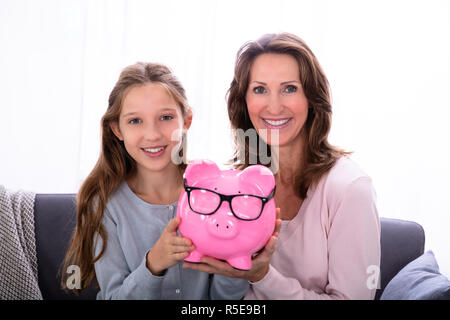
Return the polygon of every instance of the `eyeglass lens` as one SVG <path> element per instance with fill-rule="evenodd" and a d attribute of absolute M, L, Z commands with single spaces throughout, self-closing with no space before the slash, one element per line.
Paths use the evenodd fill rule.
<path fill-rule="evenodd" d="M 241 196 L 235 196 L 231 201 L 231 208 L 234 214 L 239 218 L 248 220 L 257 218 L 261 212 L 263 204 L 262 200 L 260 198 L 249 195 L 243 195 Z M 189 199 L 192 210 L 201 214 L 209 214 L 217 210 L 221 203 L 221 199 L 219 195 L 211 191 L 200 189 L 202 190 L 192 190 L 190 193 L 190 199 Z"/>

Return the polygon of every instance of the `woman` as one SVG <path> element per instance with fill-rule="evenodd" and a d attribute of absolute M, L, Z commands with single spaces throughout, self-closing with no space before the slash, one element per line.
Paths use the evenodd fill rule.
<path fill-rule="evenodd" d="M 370 178 L 348 157 L 349 153 L 332 146 L 327 140 L 331 125 L 332 108 L 328 81 L 315 56 L 303 40 L 292 34 L 283 33 L 266 35 L 241 47 L 237 55 L 234 77 L 228 93 L 228 113 L 233 129 L 254 130 L 278 155 L 278 164 L 275 176 L 277 188 L 274 201 L 280 209 L 281 229 L 278 227 L 264 249 L 253 261 L 252 269 L 248 271 L 235 270 L 225 263 L 206 256 L 201 265 L 184 264 L 193 269 L 247 279 L 251 285 L 245 299 L 374 299 L 377 283 L 373 284 L 373 271 L 379 270 L 380 256 L 380 225 L 375 200 L 376 195 Z M 237 168 L 241 169 L 251 164 L 251 155 L 257 154 L 257 161 L 261 163 L 262 150 L 236 137 L 236 157 L 244 151 L 244 163 L 238 164 Z"/>

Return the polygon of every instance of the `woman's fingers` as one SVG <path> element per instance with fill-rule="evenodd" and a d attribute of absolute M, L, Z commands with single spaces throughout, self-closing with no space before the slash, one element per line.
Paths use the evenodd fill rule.
<path fill-rule="evenodd" d="M 267 262 L 271 260 L 270 259 L 276 248 L 276 244 L 278 237 L 274 235 L 273 234 L 262 251 L 254 258 L 254 262 L 267 261 Z"/>
<path fill-rule="evenodd" d="M 213 274 L 219 273 L 218 270 L 207 264 L 201 263 L 202 264 L 185 262 L 183 264 L 183 268 L 188 268 L 199 271 L 207 273 L 215 273 Z"/>
<path fill-rule="evenodd" d="M 276 220 L 275 225 L 274 232 L 275 236 L 276 234 L 277 236 L 280 231 L 282 222 L 281 223 L 280 214 L 280 208 L 276 208 Z"/>
<path fill-rule="evenodd" d="M 270 255 L 269 257 L 273 254 L 276 248 L 276 245 L 278 238 L 277 236 L 271 236 L 271 237 L 268 242 L 263 252 L 265 252 Z"/>
<path fill-rule="evenodd" d="M 184 268 L 190 268 L 194 270 L 200 271 L 213 274 L 221 274 L 229 277 L 236 278 L 240 278 L 244 277 L 244 276 L 247 271 L 238 270 L 234 268 L 226 262 L 221 261 L 212 257 L 205 256 L 201 258 L 201 263 L 194 263 L 184 262 L 183 265 Z"/>

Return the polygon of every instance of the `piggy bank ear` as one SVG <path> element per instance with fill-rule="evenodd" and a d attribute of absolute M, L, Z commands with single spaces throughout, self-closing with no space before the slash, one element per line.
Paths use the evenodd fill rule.
<path fill-rule="evenodd" d="M 212 177 L 220 175 L 220 170 L 218 166 L 212 161 L 208 160 L 193 160 L 186 168 L 184 176 L 186 180 L 188 185 L 195 186 L 198 182 L 206 177 Z"/>
<path fill-rule="evenodd" d="M 248 167 L 242 171 L 239 178 L 243 181 L 251 181 L 258 185 L 263 192 L 265 196 L 268 196 L 275 186 L 275 179 L 270 169 L 264 166 L 260 165 L 253 165 Z"/>

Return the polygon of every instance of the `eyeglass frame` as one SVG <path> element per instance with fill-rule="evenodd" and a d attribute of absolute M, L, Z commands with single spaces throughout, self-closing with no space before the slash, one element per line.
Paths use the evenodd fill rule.
<path fill-rule="evenodd" d="M 184 189 L 188 196 L 188 204 L 191 210 L 197 214 L 206 215 L 213 215 L 221 206 L 224 201 L 228 202 L 231 211 L 234 217 L 240 220 L 247 221 L 253 221 L 259 219 L 263 211 L 266 204 L 275 196 L 276 185 L 271 192 L 267 197 L 263 197 L 255 195 L 249 194 L 245 194 L 225 195 L 206 188 L 188 186 L 185 177 L 184 180 Z M 233 198 L 238 196 L 249 196 L 258 198 L 262 201 L 262 205 L 261 210 L 257 217 L 252 219 L 246 219 L 238 217 L 233 210 L 231 202 Z M 194 190 L 203 190 L 211 192 L 218 195 L 220 197 L 220 201 L 217 207 L 213 212 L 209 213 L 201 213 L 196 211 L 192 209 L 190 201 L 190 193 Z"/>

